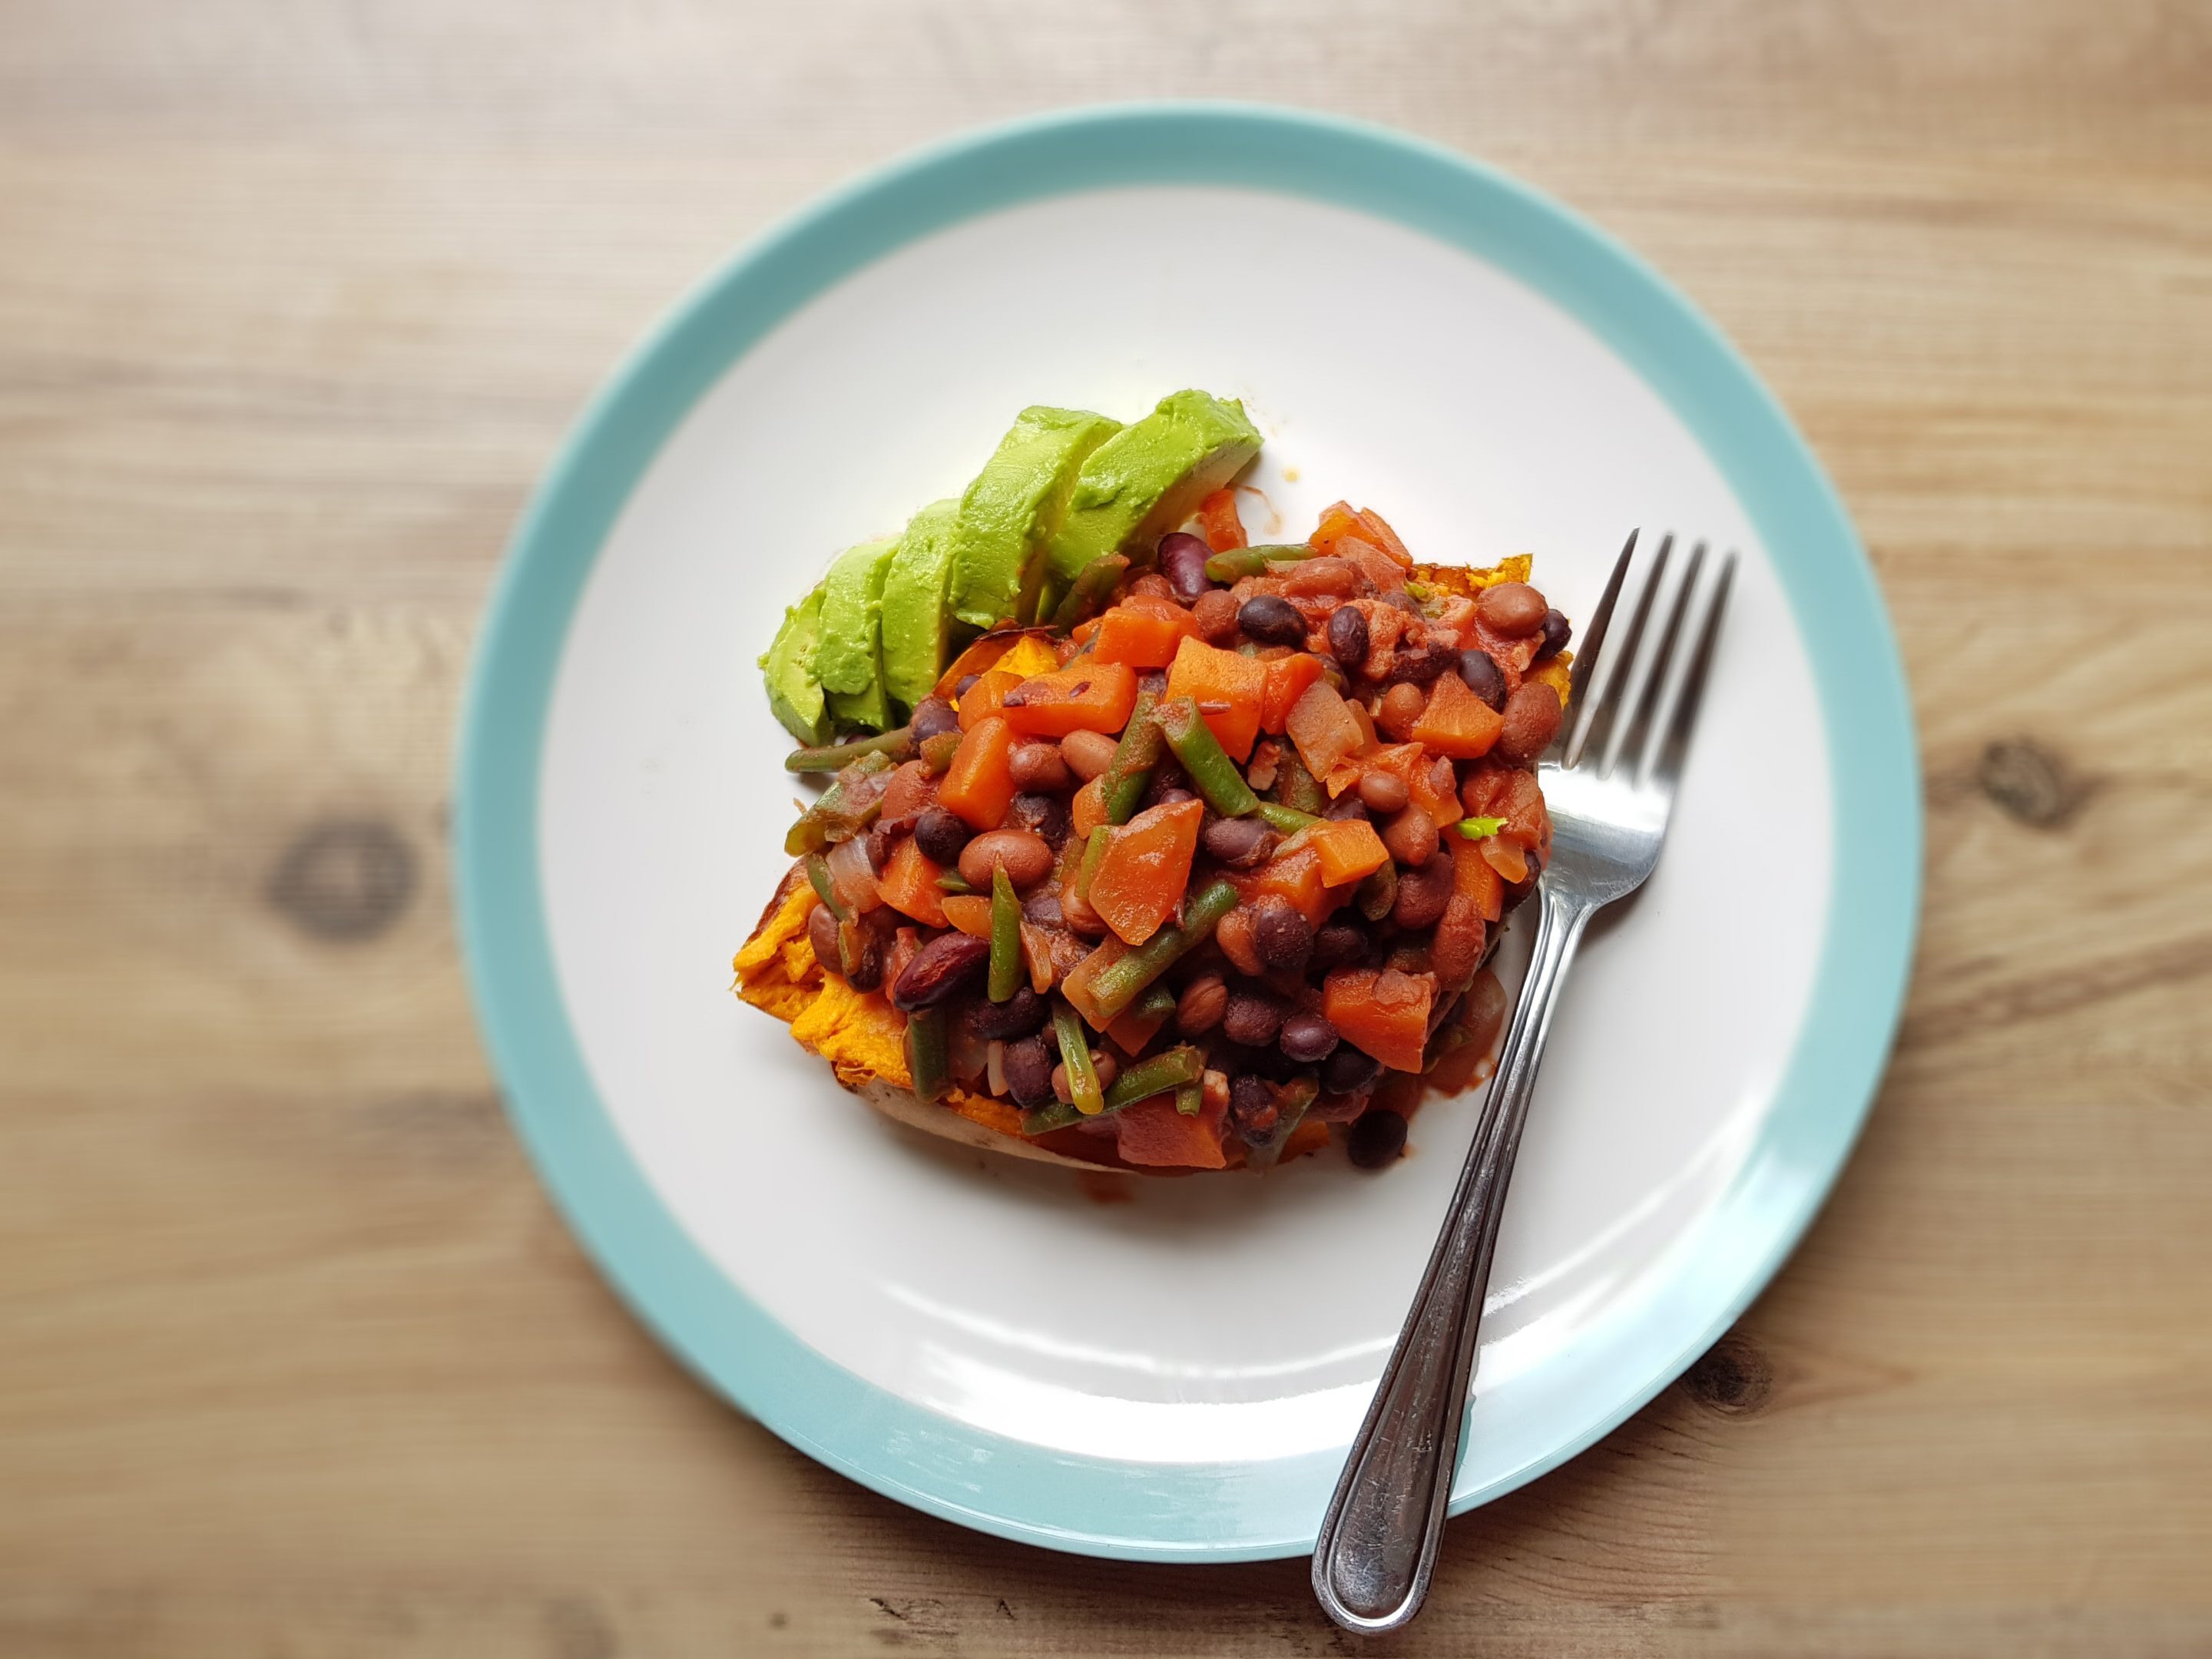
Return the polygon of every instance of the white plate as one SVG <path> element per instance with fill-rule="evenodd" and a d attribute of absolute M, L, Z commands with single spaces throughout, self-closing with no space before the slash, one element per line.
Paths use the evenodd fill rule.
<path fill-rule="evenodd" d="M 1185 385 L 1241 398 L 1267 439 L 1255 482 L 1290 540 L 1340 495 L 1382 510 L 1421 558 L 1482 564 L 1533 551 L 1537 584 L 1572 617 L 1585 615 L 1627 529 L 1680 530 L 1743 555 L 1726 635 L 1666 855 L 1646 892 L 1583 951 L 1559 1018 L 1498 1249 L 1459 1502 L 1490 1496 L 1584 1443 L 1677 1372 L 1771 1274 L 1844 1154 L 1887 1043 L 1909 945 L 1918 830 L 1896 661 L 1858 554 L 1808 456 L 1726 349 L 1626 256 L 1513 186 L 1398 139 L 1262 112 L 1180 108 L 1080 116 L 971 141 L 852 191 L 742 259 L 643 352 L 586 426 L 525 530 L 481 669 L 463 782 L 465 908 L 479 997 L 523 1126 L 572 1217 L 634 1301 L 712 1379 L 789 1437 L 879 1487 L 1010 1534 L 1115 1554 L 1253 1556 L 1304 1548 L 1425 1258 L 1475 1120 L 1477 1096 L 1425 1109 L 1405 1162 L 1376 1176 L 1327 1152 L 1268 1175 L 1133 1182 L 1134 1202 L 1100 1204 L 1074 1175 L 964 1152 L 887 1125 L 845 1094 L 779 1024 L 731 997 L 728 963 L 781 875 L 792 793 L 753 659 L 834 552 L 962 488 L 1021 405 L 1048 401 L 1131 418 Z M 1668 374 L 1668 325 L 1742 381 L 1759 428 L 1735 432 Z M 1838 795 L 1890 797 L 1878 894 L 1843 879 Z M 1625 339 L 1601 288 L 1623 270 L 1657 320 Z M 1475 194 L 1408 209 L 1346 171 Z M 1807 1075 L 1814 1052 L 1833 1050 L 1842 1077 Z M 1844 674 L 1873 713 L 1823 692 Z M 1571 242 L 1558 276 L 1539 232 Z M 1742 471 L 1765 444 L 1781 476 Z"/>

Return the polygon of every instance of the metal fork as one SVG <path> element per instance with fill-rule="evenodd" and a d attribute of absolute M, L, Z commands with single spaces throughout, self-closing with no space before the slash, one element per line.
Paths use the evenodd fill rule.
<path fill-rule="evenodd" d="M 1431 1581 L 1458 1460 L 1482 1309 L 1504 1200 L 1559 988 L 1587 924 L 1597 910 L 1638 889 L 1656 866 L 1735 565 L 1730 554 L 1710 587 L 1685 669 L 1670 675 L 1705 561 L 1705 544 L 1695 547 L 1654 649 L 1639 653 L 1674 544 L 1662 540 L 1618 651 L 1601 649 L 1637 545 L 1632 533 L 1587 628 L 1571 674 L 1569 712 L 1538 770 L 1554 830 L 1551 863 L 1540 874 L 1532 958 L 1480 1122 L 1441 1233 L 1324 1518 L 1315 1548 L 1311 1582 L 1324 1608 L 1344 1628 L 1365 1634 L 1401 1628 L 1419 1613 Z M 1602 654 L 1607 673 L 1592 691 Z"/>

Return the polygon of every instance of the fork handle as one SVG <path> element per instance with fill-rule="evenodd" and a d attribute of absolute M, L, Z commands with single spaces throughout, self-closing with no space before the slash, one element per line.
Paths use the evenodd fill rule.
<path fill-rule="evenodd" d="M 1530 966 L 1500 1056 L 1498 1072 L 1443 1228 L 1322 1524 L 1314 1554 L 1312 1583 L 1322 1605 L 1340 1626 L 1358 1632 L 1389 1632 L 1411 1621 L 1425 1600 L 1441 1539 L 1465 1420 L 1480 1322 L 1504 1204 L 1559 988 L 1595 906 L 1543 884 Z"/>

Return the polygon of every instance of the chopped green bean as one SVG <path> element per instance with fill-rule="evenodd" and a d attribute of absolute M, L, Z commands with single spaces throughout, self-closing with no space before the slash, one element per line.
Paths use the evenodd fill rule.
<path fill-rule="evenodd" d="M 846 810 L 844 803 L 851 787 L 860 781 L 891 769 L 895 763 L 880 750 L 864 754 L 844 769 L 815 803 L 803 812 L 787 835 L 785 851 L 794 858 L 821 850 L 834 841 L 846 839 L 872 823 L 881 811 L 881 792 L 856 812 Z"/>
<path fill-rule="evenodd" d="M 1012 998 L 1026 977 L 1020 935 L 1022 911 L 1009 876 L 1002 866 L 994 868 L 991 905 L 991 929 L 987 994 L 993 1003 L 1005 1003 Z"/>
<path fill-rule="evenodd" d="M 1188 1117 L 1197 1116 L 1202 1109 L 1203 1098 L 1202 1084 L 1197 1080 L 1181 1085 L 1176 1091 L 1176 1109 L 1179 1115 Z"/>
<path fill-rule="evenodd" d="M 914 1094 L 925 1101 L 940 1099 L 950 1083 L 947 1011 L 942 1007 L 930 1007 L 908 1013 L 906 1043 Z"/>
<path fill-rule="evenodd" d="M 1271 801 L 1258 802 L 1257 811 L 1266 823 L 1284 835 L 1292 835 L 1321 820 L 1316 815 L 1305 812 Z"/>
<path fill-rule="evenodd" d="M 1111 831 L 1108 826 L 1100 825 L 1094 828 L 1087 840 L 1076 874 L 1075 890 L 1078 896 L 1087 901 L 1091 885 L 1101 866 L 1111 838 Z"/>
<path fill-rule="evenodd" d="M 940 873 L 935 883 L 941 891 L 954 895 L 970 895 L 975 890 L 957 870 L 948 870 Z"/>
<path fill-rule="evenodd" d="M 1205 568 L 1209 578 L 1216 582 L 1232 583 L 1247 577 L 1264 574 L 1271 564 L 1300 562 L 1316 556 L 1316 550 L 1304 544 L 1261 544 L 1215 553 L 1206 560 Z"/>
<path fill-rule="evenodd" d="M 1141 994 L 1184 954 L 1208 938 L 1222 917 L 1236 906 L 1241 896 L 1235 884 L 1221 879 L 1187 899 L 1183 925 L 1162 928 L 1145 942 L 1103 969 L 1091 984 L 1089 995 L 1103 1018 L 1110 1021 L 1129 1008 Z"/>
<path fill-rule="evenodd" d="M 1178 1002 L 1176 994 L 1170 987 L 1156 983 L 1141 996 L 1133 1006 L 1133 1012 L 1138 1019 L 1163 1022 L 1174 1012 Z"/>
<path fill-rule="evenodd" d="M 1389 914 L 1395 906 L 1398 884 L 1395 864 L 1387 862 L 1362 880 L 1355 892 L 1355 902 L 1362 915 L 1370 921 L 1378 921 Z"/>
<path fill-rule="evenodd" d="M 915 739 L 911 726 L 899 727 L 874 736 L 830 745 L 799 748 L 786 757 L 785 768 L 793 773 L 833 772 L 868 753 L 884 753 L 896 762 L 911 757 L 915 751 Z"/>
<path fill-rule="evenodd" d="M 1245 816 L 1259 809 L 1259 799 L 1204 721 L 1194 699 L 1184 696 L 1160 703 L 1154 717 L 1166 742 L 1188 775 L 1194 788 L 1218 813 L 1231 817 Z"/>
<path fill-rule="evenodd" d="M 1021 1125 L 1024 1134 L 1032 1135 L 1069 1126 L 1082 1117 L 1117 1112 L 1140 1101 L 1198 1085 L 1205 1060 L 1200 1050 L 1185 1044 L 1133 1065 L 1104 1094 L 1097 1113 L 1080 1113 L 1075 1106 L 1056 1102 L 1025 1114 Z"/>
<path fill-rule="evenodd" d="M 921 742 L 919 751 L 920 757 L 933 775 L 941 775 L 948 769 L 959 746 L 962 734 L 955 730 L 937 733 Z"/>
<path fill-rule="evenodd" d="M 1157 701 L 1152 693 L 1140 691 L 1115 751 L 1103 775 L 1102 793 L 1109 823 L 1124 823 L 1133 815 L 1166 744 L 1153 717 Z"/>
<path fill-rule="evenodd" d="M 1304 814 L 1318 816 L 1325 811 L 1329 803 L 1325 788 L 1313 775 L 1294 745 L 1287 741 L 1282 744 L 1273 794 L 1278 804 Z"/>
<path fill-rule="evenodd" d="M 1124 555 L 1114 553 L 1103 556 L 1084 567 L 1053 612 L 1049 624 L 1057 632 L 1067 632 L 1102 609 L 1117 582 L 1129 568 L 1129 559 Z"/>
<path fill-rule="evenodd" d="M 1063 1001 L 1056 1001 L 1054 1007 L 1054 1027 L 1075 1112 L 1083 1116 L 1095 1116 L 1103 1109 L 1103 1096 L 1090 1053 L 1083 1024 L 1073 1009 Z"/>
<path fill-rule="evenodd" d="M 850 908 L 836 896 L 834 881 L 825 857 L 817 851 L 805 855 L 804 865 L 810 883 L 823 905 L 840 923 L 850 919 Z"/>
<path fill-rule="evenodd" d="M 1284 1149 L 1319 1092 L 1316 1080 L 1303 1077 L 1284 1085 L 1278 1095 L 1279 1113 L 1272 1136 L 1265 1146 L 1247 1147 L 1246 1168 L 1255 1170 L 1270 1169 L 1278 1163 Z"/>

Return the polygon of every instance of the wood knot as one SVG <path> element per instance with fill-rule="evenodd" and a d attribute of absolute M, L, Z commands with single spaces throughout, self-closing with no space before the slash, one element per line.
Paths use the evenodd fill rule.
<path fill-rule="evenodd" d="M 265 895 L 270 904 L 312 937 L 335 942 L 359 942 L 387 930 L 405 909 L 416 884 L 416 860 L 410 844 L 389 824 L 378 819 L 341 817 L 324 820 L 310 826 L 291 842 L 270 878 Z"/>
<path fill-rule="evenodd" d="M 1752 1415 L 1763 1408 L 1772 1394 L 1773 1367 L 1763 1352 L 1749 1340 L 1732 1333 L 1723 1337 L 1685 1373 L 1683 1385 L 1692 1399 L 1723 1416 L 1740 1417 Z"/>
<path fill-rule="evenodd" d="M 1977 772 L 1977 781 L 1984 794 L 2015 821 L 2038 829 L 2055 829 L 2063 824 L 2086 793 L 2069 779 L 2059 758 L 2032 738 L 2016 738 L 1991 742 L 1984 751 Z"/>

